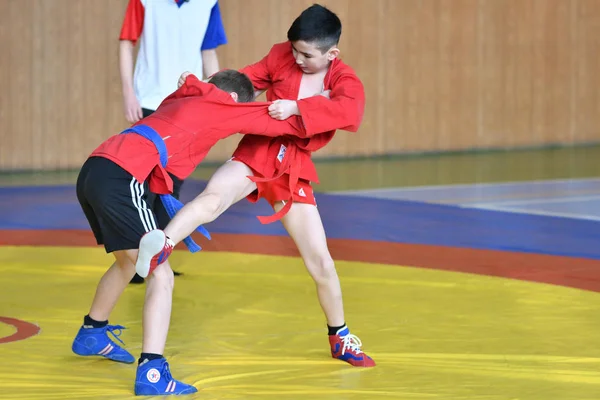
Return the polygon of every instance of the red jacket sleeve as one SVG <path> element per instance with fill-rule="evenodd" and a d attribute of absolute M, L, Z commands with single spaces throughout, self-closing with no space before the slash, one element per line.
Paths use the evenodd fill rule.
<path fill-rule="evenodd" d="M 293 116 L 284 120 L 277 120 L 271 117 L 268 112 L 269 103 L 263 102 L 252 102 L 254 103 L 235 104 L 229 112 L 228 118 L 235 122 L 237 132 L 244 134 L 249 134 L 272 137 L 287 135 L 296 136 L 302 138 L 307 138 L 307 133 L 301 118 L 297 116 Z"/>
<path fill-rule="evenodd" d="M 219 114 L 219 118 L 225 121 L 229 121 L 232 132 L 238 132 L 244 134 L 252 134 L 273 137 L 285 135 L 291 135 L 303 138 L 309 137 L 301 117 L 294 116 L 282 121 L 272 118 L 268 113 L 269 102 L 236 103 L 226 95 L 220 98 L 222 105 L 218 105 L 214 113 Z M 165 101 L 170 98 L 178 98 L 194 96 L 201 96 L 207 94 L 207 86 L 212 84 L 201 82 L 195 75 L 190 74 L 186 79 L 184 84 L 170 96 Z M 215 91 L 215 94 L 220 92 Z"/>
<path fill-rule="evenodd" d="M 121 30 L 120 36 L 120 40 L 127 40 L 131 41 L 135 44 L 141 35 L 143 28 L 145 10 L 140 0 L 129 0 Z"/>
<path fill-rule="evenodd" d="M 331 85 L 330 100 L 323 96 L 315 96 L 296 101 L 297 105 L 305 125 L 306 131 L 312 134 L 320 132 L 325 132 L 340 129 L 356 132 L 361 124 L 364 113 L 365 103 L 364 87 L 356 75 L 350 74 L 344 74 Z"/>
<path fill-rule="evenodd" d="M 304 117 L 298 116 L 293 116 L 282 121 L 272 118 L 268 112 L 268 108 L 271 102 L 260 102 L 236 103 L 224 92 L 215 89 L 211 97 L 219 94 L 219 98 L 213 97 L 214 101 L 221 101 L 216 110 L 215 108 L 214 114 L 218 114 L 221 119 L 225 121 L 229 121 L 232 130 L 243 134 L 251 134 L 272 137 L 287 135 L 295 136 L 301 138 L 309 138 L 317 134 L 325 132 L 316 124 L 312 131 L 307 131 Z M 197 77 L 191 74 L 186 79 L 185 83 L 179 89 L 166 99 L 208 95 L 208 91 L 212 88 L 211 84 L 199 81 Z"/>
<path fill-rule="evenodd" d="M 262 59 L 256 63 L 247 66 L 241 69 L 240 71 L 248 76 L 252 82 L 255 89 L 260 90 L 265 90 L 269 89 L 272 83 L 272 79 L 271 68 L 273 64 L 273 57 L 274 59 L 273 48 L 272 50 Z"/>
<path fill-rule="evenodd" d="M 268 112 L 269 102 L 236 103 L 226 92 L 219 90 L 213 85 L 209 83 L 201 82 L 194 74 L 189 74 L 183 85 L 165 99 L 163 103 L 179 98 L 190 97 L 204 97 L 208 99 L 201 105 L 209 110 L 208 114 L 222 121 L 221 131 L 229 135 L 237 133 L 258 135 L 272 137 L 290 135 L 302 138 L 307 138 L 323 131 L 307 132 L 302 117 L 294 116 L 282 121 L 272 118 Z"/>
<path fill-rule="evenodd" d="M 239 130 L 239 133 L 257 135 L 261 136 L 274 137 L 286 135 L 296 136 L 300 138 L 306 138 L 307 134 L 301 120 L 297 117 L 292 117 L 282 121 L 276 120 L 269 116 L 267 110 L 265 113 L 259 117 L 257 119 L 254 124 L 249 124 L 245 127 Z"/>

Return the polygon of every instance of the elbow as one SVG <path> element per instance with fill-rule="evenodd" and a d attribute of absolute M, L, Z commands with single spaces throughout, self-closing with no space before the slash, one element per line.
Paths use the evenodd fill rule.
<path fill-rule="evenodd" d="M 357 132 L 362 122 L 362 115 L 358 115 L 360 116 L 349 118 L 348 119 L 348 124 L 344 127 L 340 129 L 342 129 L 349 132 Z"/>
<path fill-rule="evenodd" d="M 364 108 L 360 108 L 355 115 L 355 117 L 353 121 L 352 120 L 351 129 L 348 130 L 352 132 L 357 132 L 361 125 L 364 117 Z"/>

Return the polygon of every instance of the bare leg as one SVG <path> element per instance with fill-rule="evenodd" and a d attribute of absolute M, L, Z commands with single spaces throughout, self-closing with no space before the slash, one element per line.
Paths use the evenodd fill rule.
<path fill-rule="evenodd" d="M 165 262 L 157 266 L 154 272 L 147 280 L 146 293 L 143 312 L 143 335 L 142 352 L 136 374 L 136 379 L 134 389 L 136 395 L 156 395 L 167 394 L 172 395 L 197 393 L 195 387 L 172 378 L 168 363 L 163 355 L 169 329 L 172 306 L 172 299 L 174 283 L 174 275 L 168 262 Z"/>
<path fill-rule="evenodd" d="M 316 206 L 308 204 L 294 203 L 288 213 L 283 217 L 282 221 L 286 229 L 296 244 L 307 268 L 316 285 L 319 302 L 325 314 L 329 327 L 342 327 L 345 323 L 341 287 L 334 264 L 328 249 L 324 229 Z M 329 336 L 329 341 L 332 357 L 341 360 L 358 367 L 375 367 L 375 362 L 361 350 L 362 343 L 358 337 L 350 333 L 349 329 L 346 327 Z M 279 203 L 275 207 L 276 211 L 282 208 L 283 204 Z"/>
<path fill-rule="evenodd" d="M 163 354 L 169 328 L 172 302 L 172 296 L 174 284 L 173 273 L 167 261 L 156 268 L 153 274 L 148 278 L 143 313 L 143 341 L 142 352 L 147 353 Z M 134 261 L 137 257 L 137 250 L 114 251 L 116 261 L 100 280 L 89 314 L 95 321 L 104 321 L 108 319 L 119 298 L 135 273 Z"/>
<path fill-rule="evenodd" d="M 172 299 L 174 284 L 174 275 L 167 261 L 157 267 L 153 274 L 147 278 L 147 283 L 143 314 L 143 335 L 142 352 L 146 353 L 163 354 L 167 338 L 170 322 L 172 303 Z"/>
<path fill-rule="evenodd" d="M 252 175 L 252 171 L 245 164 L 235 161 L 229 161 L 220 167 L 212 176 L 205 190 L 193 200 L 188 203 L 177 213 L 164 230 L 165 234 L 176 244 L 188 236 L 199 226 L 213 221 L 232 205 L 244 198 L 257 188 L 255 184 L 246 177 Z"/>
<path fill-rule="evenodd" d="M 137 250 L 124 250 L 113 252 L 116 260 L 103 276 L 98 284 L 93 302 L 89 312 L 89 316 L 96 321 L 104 321 L 108 320 L 111 313 L 121 295 L 135 273 L 134 261 L 137 256 Z"/>
<path fill-rule="evenodd" d="M 328 249 L 325 233 L 320 216 L 316 206 L 308 204 L 294 203 L 288 213 L 283 217 L 282 222 L 287 231 L 296 244 L 306 267 L 309 273 L 315 282 L 319 301 L 330 326 L 342 326 L 345 322 L 341 287 L 334 263 Z M 275 205 L 276 212 L 283 207 L 282 202 Z"/>

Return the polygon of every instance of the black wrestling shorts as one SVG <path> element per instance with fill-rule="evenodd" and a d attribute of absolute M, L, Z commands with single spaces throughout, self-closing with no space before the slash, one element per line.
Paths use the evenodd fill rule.
<path fill-rule="evenodd" d="M 139 183 L 132 175 L 110 160 L 100 157 L 90 157 L 83 165 L 79 174 L 76 187 L 77 197 L 96 239 L 97 243 L 103 245 L 108 253 L 119 250 L 138 249 L 141 237 L 147 232 L 154 229 L 163 229 L 168 221 L 168 217 L 157 195 L 150 192 L 147 182 Z"/>

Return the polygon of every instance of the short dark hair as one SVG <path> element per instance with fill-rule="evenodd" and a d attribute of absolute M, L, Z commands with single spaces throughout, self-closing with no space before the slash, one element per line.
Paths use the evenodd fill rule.
<path fill-rule="evenodd" d="M 254 88 L 250 79 L 244 74 L 238 71 L 229 69 L 225 69 L 218 72 L 211 77 L 208 82 L 214 85 L 220 89 L 230 93 L 233 92 L 237 93 L 238 97 L 237 101 L 243 103 L 252 102 L 254 99 Z"/>
<path fill-rule="evenodd" d="M 314 4 L 302 12 L 294 21 L 289 29 L 287 34 L 288 40 L 292 42 L 299 41 L 316 44 L 321 51 L 323 53 L 333 46 L 337 45 L 341 36 L 342 26 L 341 22 L 337 15 L 325 7 L 318 4 Z"/>

